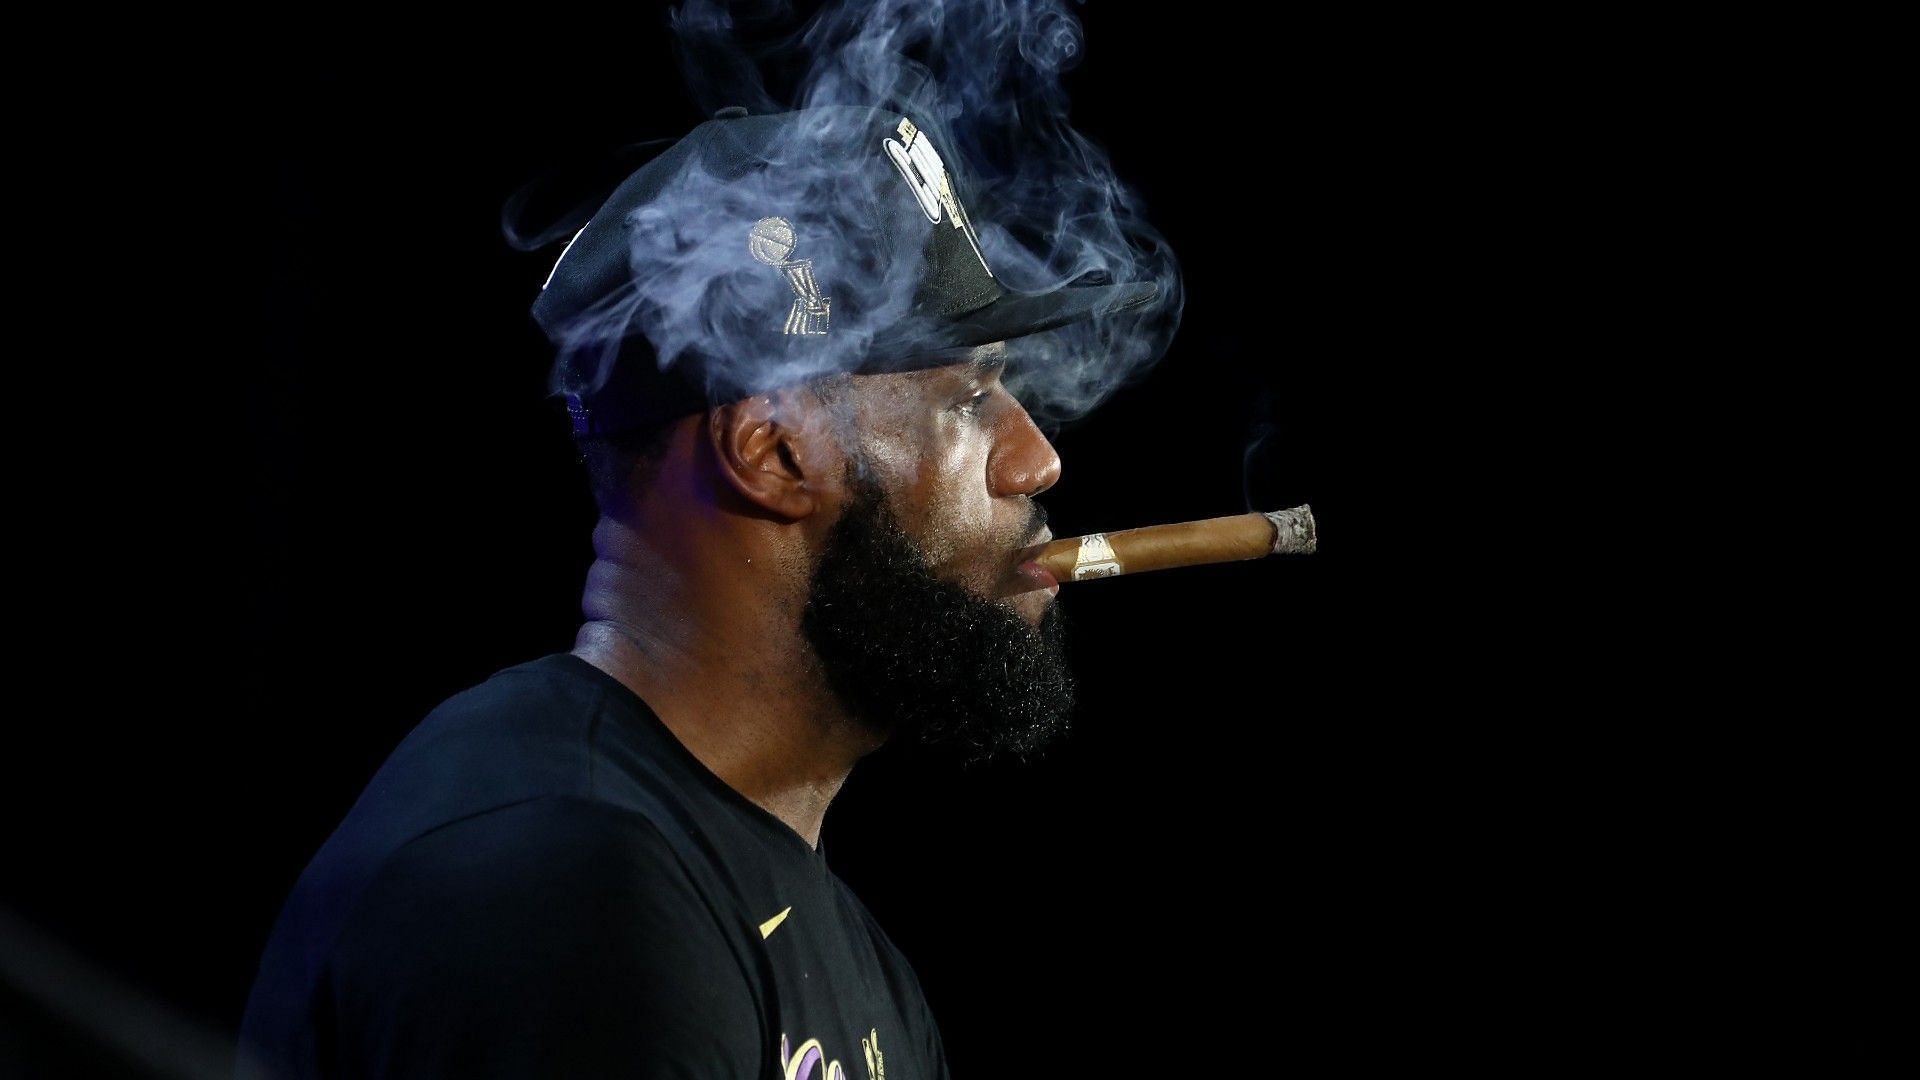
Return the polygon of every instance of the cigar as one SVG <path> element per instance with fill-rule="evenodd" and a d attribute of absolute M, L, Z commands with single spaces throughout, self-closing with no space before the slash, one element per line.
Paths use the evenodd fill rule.
<path fill-rule="evenodd" d="M 1264 513 L 1259 512 L 1059 539 L 1035 547 L 1029 556 L 1060 583 L 1289 553 L 1306 554 L 1316 551 L 1315 523 L 1309 505 L 1303 504 L 1294 508 Z"/>

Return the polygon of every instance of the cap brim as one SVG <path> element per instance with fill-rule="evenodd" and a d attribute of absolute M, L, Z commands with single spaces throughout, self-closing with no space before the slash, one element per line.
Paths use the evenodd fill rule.
<path fill-rule="evenodd" d="M 935 350 L 971 347 L 1038 333 L 1141 305 L 1158 295 L 1158 283 L 1147 281 L 1094 286 L 1070 286 L 1038 293 L 1009 292 L 985 306 L 930 326 L 923 324 L 879 335 L 872 346 L 875 357 L 903 358 Z"/>

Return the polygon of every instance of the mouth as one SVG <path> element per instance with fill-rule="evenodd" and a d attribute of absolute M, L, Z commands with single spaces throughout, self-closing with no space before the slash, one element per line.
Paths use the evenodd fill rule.
<path fill-rule="evenodd" d="M 1019 560 L 1014 573 L 1016 584 L 1015 592 L 1020 593 L 1043 590 L 1057 596 L 1059 586 L 1056 578 L 1034 560 L 1042 547 L 1052 539 L 1051 529 L 1043 529 L 1036 539 L 1021 549 L 1017 555 Z"/>

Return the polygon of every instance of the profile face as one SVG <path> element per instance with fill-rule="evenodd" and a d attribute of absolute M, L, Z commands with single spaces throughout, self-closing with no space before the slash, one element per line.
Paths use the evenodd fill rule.
<path fill-rule="evenodd" d="M 1020 551 L 1050 537 L 1044 509 L 1035 500 L 1058 481 L 1062 465 L 1055 449 L 1000 379 L 1008 358 L 1004 341 L 956 352 L 954 364 L 912 372 L 855 378 L 861 391 L 858 419 L 866 459 L 905 530 L 919 544 L 938 577 L 968 586 L 975 595 L 1002 600 L 1036 626 L 1056 599 L 1018 571 Z"/>
<path fill-rule="evenodd" d="M 1021 405 L 998 383 L 1000 354 L 985 346 L 960 365 L 873 377 L 854 394 L 860 446 L 846 461 L 847 496 L 826 537 L 809 585 L 801 630 L 819 657 L 826 680 L 854 717 L 882 735 L 958 747 L 972 759 L 1033 754 L 1066 732 L 1076 689 L 1066 661 L 1062 615 L 1052 594 L 1021 580 L 1016 559 L 1043 529 L 1045 513 L 1033 499 L 1057 479 L 1060 460 Z"/>

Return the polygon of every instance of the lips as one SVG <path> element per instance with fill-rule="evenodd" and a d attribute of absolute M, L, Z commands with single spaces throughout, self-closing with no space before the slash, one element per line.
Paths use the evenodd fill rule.
<path fill-rule="evenodd" d="M 1052 540 L 1051 529 L 1043 529 L 1032 542 L 1022 548 L 1016 557 L 1020 560 L 1015 571 L 1016 578 L 1021 582 L 1022 591 L 1045 589 L 1057 595 L 1058 581 L 1052 574 L 1032 559 L 1039 554 L 1039 549 Z"/>
<path fill-rule="evenodd" d="M 1046 589 L 1057 592 L 1058 586 L 1057 579 L 1048 571 L 1035 562 L 1029 561 L 1022 564 L 1018 569 L 1018 574 L 1030 589 Z"/>

